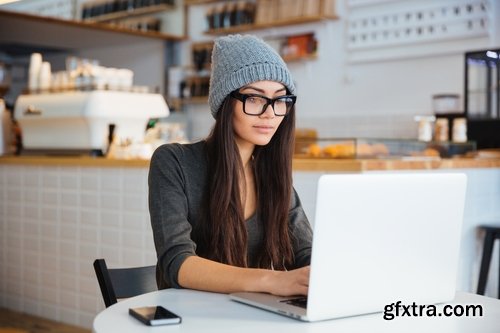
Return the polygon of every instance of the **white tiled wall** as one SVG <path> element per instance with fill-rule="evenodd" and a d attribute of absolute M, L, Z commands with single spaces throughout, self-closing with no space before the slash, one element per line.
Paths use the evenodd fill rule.
<path fill-rule="evenodd" d="M 94 258 L 106 257 L 109 267 L 151 265 L 156 262 L 147 204 L 147 168 L 108 168 L 0 165 L 0 306 L 80 326 L 90 327 L 95 316 L 104 306 L 92 265 Z M 466 172 L 469 178 L 458 283 L 459 290 L 473 291 L 476 287 L 483 235 L 478 234 L 475 227 L 479 224 L 495 221 L 500 224 L 500 169 L 472 169 L 455 171 Z M 317 179 L 323 173 L 317 172 L 294 172 L 294 183 L 310 222 L 314 222 Z M 496 246 L 487 287 L 487 295 L 496 296 L 496 285 L 499 259 Z"/>
<path fill-rule="evenodd" d="M 0 165 L 0 306 L 80 326 L 90 327 L 94 317 L 104 306 L 92 265 L 94 259 L 104 257 L 110 267 L 150 265 L 155 264 L 156 260 L 147 204 L 147 168 L 105 168 L 41 166 L 18 166 Z"/>

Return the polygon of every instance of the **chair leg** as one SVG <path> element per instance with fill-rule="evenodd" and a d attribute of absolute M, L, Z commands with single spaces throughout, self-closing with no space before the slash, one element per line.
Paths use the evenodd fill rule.
<path fill-rule="evenodd" d="M 477 294 L 484 295 L 488 275 L 493 246 L 494 240 L 495 239 L 493 233 L 487 231 L 484 241 L 482 257 L 480 269 L 479 279 L 478 283 Z"/>

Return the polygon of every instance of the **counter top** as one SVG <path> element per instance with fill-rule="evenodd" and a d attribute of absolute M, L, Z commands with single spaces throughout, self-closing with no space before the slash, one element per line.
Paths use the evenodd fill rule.
<path fill-rule="evenodd" d="M 331 159 L 295 158 L 293 161 L 293 171 L 315 171 L 338 172 L 355 172 L 383 170 L 421 170 L 444 169 L 495 168 L 500 168 L 500 158 L 465 158 L 417 160 L 417 159 L 408 160 L 394 159 L 390 160 L 368 159 Z M 69 157 L 27 156 L 2 156 L 0 159 L 0 165 L 22 165 L 41 166 L 45 165 L 93 167 L 129 167 L 136 168 L 149 167 L 149 160 L 124 160 L 110 159 L 99 157 L 77 157 L 73 156 Z"/>

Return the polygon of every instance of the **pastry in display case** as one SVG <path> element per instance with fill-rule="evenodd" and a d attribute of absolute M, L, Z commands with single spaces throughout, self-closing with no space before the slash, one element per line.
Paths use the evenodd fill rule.
<path fill-rule="evenodd" d="M 329 138 L 297 137 L 295 147 L 295 158 L 310 158 L 363 159 L 390 159 L 399 158 L 404 159 L 423 158 L 427 159 L 438 158 L 449 158 L 469 155 L 477 150 L 475 142 L 436 142 L 434 141 L 426 142 L 408 139 L 390 139 L 368 138 Z"/>

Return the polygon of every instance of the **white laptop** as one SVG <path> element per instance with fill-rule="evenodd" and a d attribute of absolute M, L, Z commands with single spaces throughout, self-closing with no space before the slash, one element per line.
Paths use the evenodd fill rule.
<path fill-rule="evenodd" d="M 297 297 L 279 297 L 263 293 L 235 293 L 230 295 L 231 299 L 305 321 L 316 321 L 384 311 L 384 306 L 399 301 L 403 304 L 427 305 L 452 301 L 455 295 L 460 243 L 466 188 L 466 175 L 457 173 L 395 173 L 391 174 L 360 174 L 324 175 L 319 178 L 317 194 L 316 215 L 313 231 L 313 243 L 308 297 L 304 300 Z"/>

